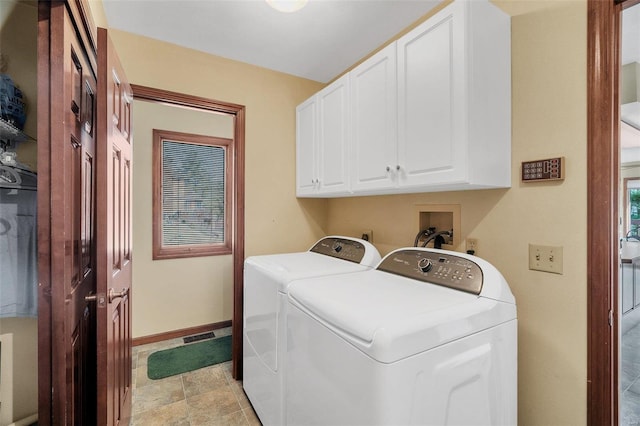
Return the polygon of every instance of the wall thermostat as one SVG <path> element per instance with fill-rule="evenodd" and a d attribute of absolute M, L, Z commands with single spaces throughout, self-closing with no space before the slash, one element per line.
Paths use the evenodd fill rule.
<path fill-rule="evenodd" d="M 521 173 L 522 182 L 533 182 L 559 180 L 564 180 L 565 176 L 565 157 L 556 157 L 554 158 L 522 162 Z"/>

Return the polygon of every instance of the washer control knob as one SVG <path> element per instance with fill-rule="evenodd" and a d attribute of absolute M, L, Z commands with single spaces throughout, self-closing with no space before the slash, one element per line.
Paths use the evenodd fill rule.
<path fill-rule="evenodd" d="M 336 253 L 340 253 L 341 252 L 343 248 L 341 244 L 338 242 L 337 242 L 333 245 L 333 249 Z"/>
<path fill-rule="evenodd" d="M 431 260 L 426 258 L 422 258 L 418 263 L 418 266 L 422 272 L 428 272 L 432 269 L 433 265 L 433 264 Z"/>

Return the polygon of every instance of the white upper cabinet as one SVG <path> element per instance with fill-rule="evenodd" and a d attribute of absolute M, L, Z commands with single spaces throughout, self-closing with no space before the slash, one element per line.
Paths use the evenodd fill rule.
<path fill-rule="evenodd" d="M 297 107 L 297 196 L 337 196 L 349 194 L 349 188 L 347 170 L 347 159 L 349 147 L 350 132 L 349 121 L 349 81 L 348 76 L 344 76 L 325 88 Z"/>
<path fill-rule="evenodd" d="M 396 45 L 394 42 L 361 64 L 350 73 L 352 131 L 350 171 L 351 175 L 351 189 L 355 192 L 376 191 L 397 186 L 396 174 L 397 157 L 396 142 L 397 138 L 396 107 L 397 80 L 396 75 Z"/>
<path fill-rule="evenodd" d="M 317 191 L 317 183 L 318 177 L 317 164 L 317 98 L 314 96 L 298 106 L 296 110 L 296 168 L 297 196 L 307 196 L 314 195 Z"/>
<path fill-rule="evenodd" d="M 449 5 L 410 32 L 372 56 L 335 82 L 298 107 L 298 196 L 338 196 L 419 192 L 509 187 L 511 183 L 511 90 L 510 17 L 486 0 L 463 1 L 458 0 Z M 316 102 L 316 130 L 312 129 L 301 109 L 308 108 L 309 102 Z M 308 159 L 306 155 L 315 155 L 315 162 Z M 308 147 L 312 142 L 315 137 L 316 148 Z"/>
<path fill-rule="evenodd" d="M 319 190 L 321 194 L 341 193 L 348 194 L 347 156 L 349 148 L 350 117 L 349 110 L 349 81 L 348 76 L 344 76 L 318 93 L 318 125 L 319 137 L 318 141 L 319 155 L 318 169 L 319 173 Z"/>
<path fill-rule="evenodd" d="M 397 41 L 398 69 L 398 146 L 399 186 L 406 192 L 506 187 L 511 186 L 511 106 L 510 17 L 487 1 L 456 1 Z"/>
<path fill-rule="evenodd" d="M 398 40 L 398 165 L 400 184 L 408 186 L 420 186 L 448 182 L 461 182 L 465 177 L 465 159 L 463 133 L 464 117 L 464 53 L 461 44 L 464 37 L 463 18 L 456 11 L 462 3 L 453 5 Z"/>

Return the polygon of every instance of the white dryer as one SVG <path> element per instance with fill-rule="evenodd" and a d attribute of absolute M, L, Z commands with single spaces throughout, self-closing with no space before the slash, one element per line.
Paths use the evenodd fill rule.
<path fill-rule="evenodd" d="M 307 279 L 294 282 L 289 286 L 288 329 L 286 384 L 286 423 L 292 425 L 517 425 L 517 321 L 515 300 L 504 277 L 489 263 L 471 255 L 432 249 L 408 248 L 394 251 L 386 256 L 376 269 L 357 274 Z"/>
<path fill-rule="evenodd" d="M 243 335 L 243 387 L 263 425 L 283 425 L 283 394 L 284 366 L 283 362 L 286 345 L 286 323 L 287 291 L 289 283 L 297 279 L 348 273 L 359 273 L 374 268 L 381 259 L 379 252 L 368 241 L 338 236 L 330 236 L 320 240 L 306 252 L 257 256 L 246 258 L 244 266 L 244 312 Z"/>

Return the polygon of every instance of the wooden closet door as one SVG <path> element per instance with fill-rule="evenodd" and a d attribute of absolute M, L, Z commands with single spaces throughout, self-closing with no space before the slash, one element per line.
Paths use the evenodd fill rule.
<path fill-rule="evenodd" d="M 96 406 L 96 307 L 92 301 L 96 288 L 95 231 L 96 109 L 96 58 L 87 34 L 77 16 L 78 9 L 65 2 L 40 3 L 40 17 L 39 52 L 42 56 L 38 72 L 40 105 L 38 129 L 39 215 L 38 219 L 39 307 L 39 401 L 42 424 L 91 424 L 95 422 Z"/>
<path fill-rule="evenodd" d="M 128 424 L 131 412 L 131 307 L 130 302 L 131 266 L 131 90 L 104 30 L 97 36 L 85 1 L 39 2 L 38 68 L 38 178 L 39 368 L 39 423 L 61 425 L 105 425 Z"/>
<path fill-rule="evenodd" d="M 131 287 L 132 271 L 131 220 L 132 148 L 131 123 L 132 91 L 106 29 L 98 28 L 98 140 L 97 155 L 100 160 L 97 167 L 97 295 L 106 299 L 104 305 L 98 304 L 97 324 L 98 406 L 98 424 L 111 425 L 128 424 L 131 414 Z"/>

